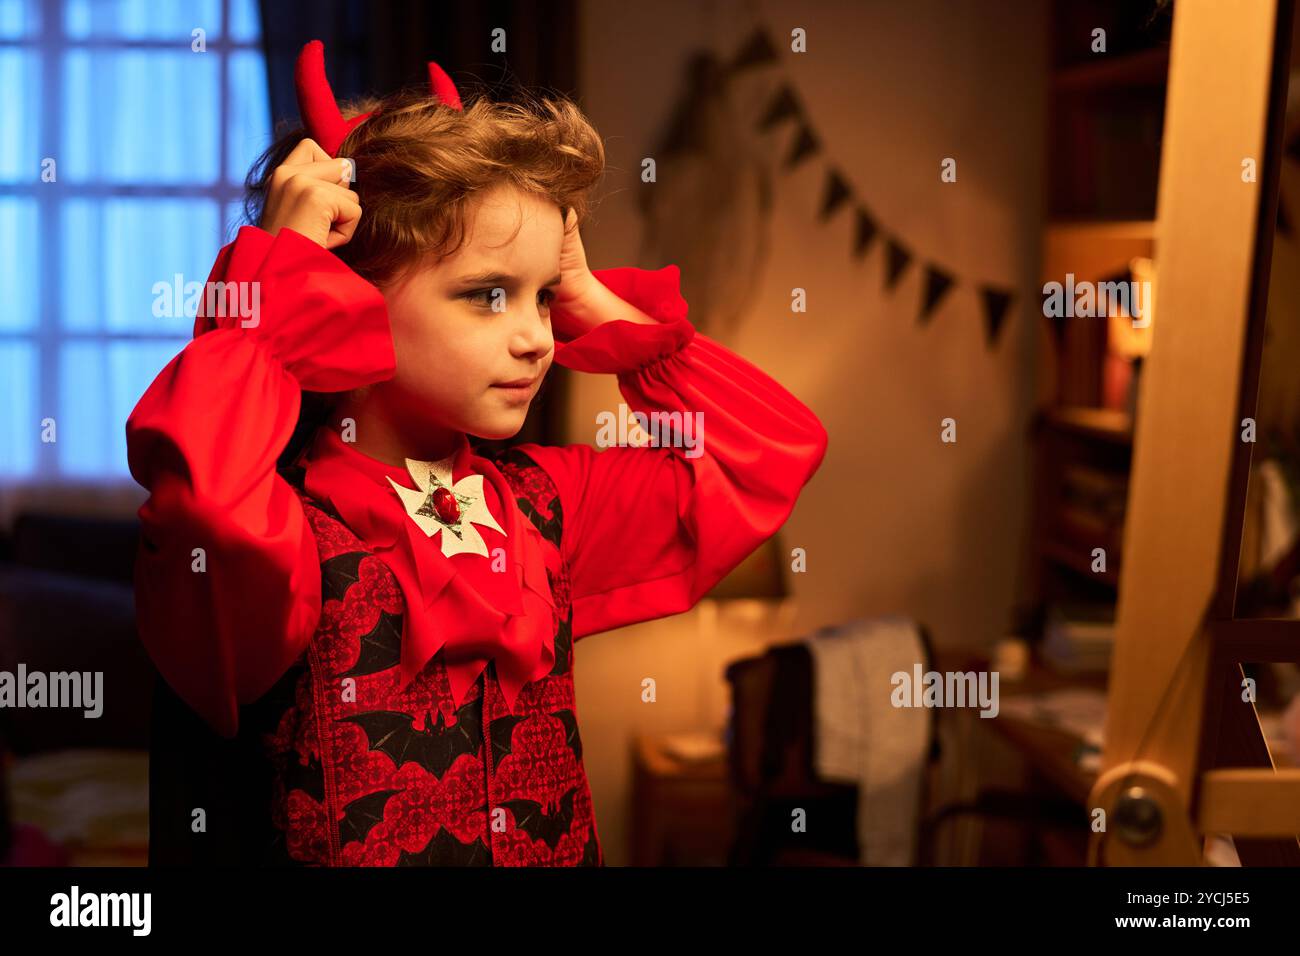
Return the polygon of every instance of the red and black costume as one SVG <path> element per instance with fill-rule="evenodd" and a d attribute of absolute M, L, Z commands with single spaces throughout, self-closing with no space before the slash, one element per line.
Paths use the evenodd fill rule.
<path fill-rule="evenodd" d="M 556 347 L 555 361 L 571 369 L 614 374 L 633 411 L 703 413 L 706 429 L 698 458 L 677 447 L 522 446 L 484 458 L 465 440 L 452 461 L 453 480 L 482 475 L 484 502 L 500 530 L 477 525 L 490 555 L 444 552 L 409 516 L 392 484 L 410 485 L 408 471 L 362 455 L 326 425 L 287 475 L 275 467 L 298 418 L 302 390 L 341 391 L 391 378 L 394 358 L 384 298 L 331 253 L 290 229 L 245 228 L 219 255 L 209 281 L 261 283 L 259 323 L 198 318 L 194 340 L 161 371 L 126 423 L 131 474 L 148 489 L 136 581 L 140 633 L 164 680 L 158 699 L 151 835 L 155 860 L 347 865 L 574 865 L 603 863 L 582 756 L 572 676 L 574 642 L 593 633 L 686 610 L 783 523 L 826 452 L 826 433 L 812 412 L 761 371 L 692 328 L 675 268 L 597 270 L 598 281 L 654 319 L 654 326 L 614 320 Z"/>

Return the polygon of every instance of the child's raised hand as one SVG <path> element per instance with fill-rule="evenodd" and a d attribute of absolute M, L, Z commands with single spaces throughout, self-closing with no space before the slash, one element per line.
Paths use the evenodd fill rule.
<path fill-rule="evenodd" d="M 558 342 L 565 343 L 588 332 L 606 322 L 618 320 L 641 324 L 656 325 L 658 321 L 618 295 L 596 278 L 589 268 L 576 221 L 576 213 L 571 210 L 567 213 L 565 233 L 560 256 L 561 283 L 557 289 L 554 304 L 561 307 L 551 313 L 553 334 Z"/>
<path fill-rule="evenodd" d="M 561 283 L 555 290 L 555 303 L 568 313 L 581 315 L 589 311 L 587 307 L 597 283 L 588 265 L 577 223 L 577 213 L 570 208 L 567 214 L 563 241 L 560 256 Z M 556 329 L 557 333 L 565 337 L 575 336 L 585 331 L 585 327 L 580 326 L 572 329 Z"/>
<path fill-rule="evenodd" d="M 328 249 L 333 249 L 350 241 L 362 214 L 357 194 L 347 186 L 350 164 L 347 160 L 331 158 L 315 141 L 305 137 L 271 174 L 260 228 L 275 236 L 281 227 L 288 227 Z"/>

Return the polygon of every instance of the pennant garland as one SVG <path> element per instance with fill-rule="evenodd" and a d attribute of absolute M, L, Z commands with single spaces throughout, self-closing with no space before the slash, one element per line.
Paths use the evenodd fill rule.
<path fill-rule="evenodd" d="M 886 275 L 886 289 L 892 290 L 912 259 L 910 252 L 895 237 L 886 237 L 887 264 Z"/>
<path fill-rule="evenodd" d="M 767 131 L 786 119 L 799 117 L 801 110 L 792 89 L 788 86 L 783 86 L 772 100 L 766 113 L 759 123 L 759 131 Z"/>
<path fill-rule="evenodd" d="M 953 278 L 949 275 L 931 265 L 927 265 L 925 271 L 925 280 L 924 297 L 920 317 L 921 323 L 928 323 L 934 309 L 953 284 Z"/>
<path fill-rule="evenodd" d="M 821 221 L 825 221 L 831 217 L 838 208 L 850 199 L 852 195 L 850 186 L 836 171 L 832 169 L 827 182 L 827 188 L 820 215 Z"/>
<path fill-rule="evenodd" d="M 778 56 L 776 49 L 771 42 L 765 31 L 759 29 L 752 34 L 749 40 L 741 49 L 731 63 L 729 69 L 733 73 L 739 72 L 752 67 L 777 62 Z"/>
<path fill-rule="evenodd" d="M 913 252 L 897 237 L 884 231 L 862 202 L 856 198 L 848 180 L 833 166 L 828 169 L 818 220 L 829 221 L 842 206 L 852 205 L 854 209 L 854 257 L 862 260 L 878 235 L 884 237 L 886 252 L 885 289 L 893 290 L 913 260 Z M 798 131 L 783 164 L 784 169 L 791 170 L 822 150 L 821 142 L 812 128 L 792 86 L 787 82 L 780 85 L 758 122 L 757 131 L 765 132 L 790 120 L 797 121 Z M 1015 291 L 986 283 L 977 283 L 985 321 L 986 342 L 991 349 L 995 346 L 1015 295 Z M 725 69 L 732 74 L 779 63 L 777 49 L 763 29 L 758 27 Z M 917 321 L 927 325 L 938 306 L 958 280 L 953 274 L 931 262 L 923 262 L 923 297 Z"/>
<path fill-rule="evenodd" d="M 878 231 L 876 224 L 868 212 L 860 206 L 856 211 L 856 227 L 854 253 L 855 257 L 861 259 L 865 254 Z"/>
<path fill-rule="evenodd" d="M 981 289 L 986 323 L 986 340 L 990 346 L 996 344 L 1002 322 L 1007 313 L 1013 294 L 1007 291 L 984 287 Z"/>
<path fill-rule="evenodd" d="M 799 133 L 784 163 L 784 168 L 788 170 L 792 169 L 805 159 L 815 154 L 820 149 L 820 144 L 810 128 L 802 124 Z"/>

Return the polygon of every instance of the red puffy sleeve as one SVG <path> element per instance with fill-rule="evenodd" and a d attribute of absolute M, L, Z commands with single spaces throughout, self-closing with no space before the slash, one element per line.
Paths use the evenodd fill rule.
<path fill-rule="evenodd" d="M 132 411 L 125 428 L 131 475 L 150 492 L 139 512 L 142 528 L 135 574 L 137 617 L 141 639 L 163 677 L 213 728 L 228 738 L 237 732 L 239 706 L 261 697 L 299 656 L 316 628 L 321 608 L 319 561 L 312 532 L 293 488 L 274 470 L 297 422 L 302 390 L 339 391 L 390 378 L 396 369 L 385 302 L 378 290 L 317 244 L 287 227 L 274 236 L 248 225 L 220 252 L 208 283 L 232 283 L 242 302 L 254 303 L 253 315 L 197 319 L 194 339 L 160 372 Z"/>
<path fill-rule="evenodd" d="M 655 320 L 654 326 L 612 320 L 556 348 L 555 362 L 580 371 L 613 373 L 631 412 L 644 412 L 653 432 L 682 429 L 678 447 L 653 447 L 527 446 L 526 450 L 555 481 L 563 513 L 562 547 L 571 576 L 574 638 L 687 610 L 787 521 L 801 490 L 820 465 L 827 447 L 827 432 L 813 412 L 757 367 L 695 330 L 687 318 L 687 305 L 680 293 L 678 267 L 670 266 L 656 271 L 622 268 L 594 272 L 602 283 Z M 686 415 L 703 430 L 686 433 Z M 650 416 L 660 412 L 658 429 Z"/>

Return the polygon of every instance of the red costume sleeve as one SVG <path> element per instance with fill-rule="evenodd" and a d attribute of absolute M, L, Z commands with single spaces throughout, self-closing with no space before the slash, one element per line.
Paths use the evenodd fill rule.
<path fill-rule="evenodd" d="M 253 319 L 237 315 L 196 320 L 195 337 L 158 375 L 129 416 L 126 434 L 131 475 L 151 493 L 138 513 L 142 523 L 136 570 L 137 617 L 141 639 L 164 678 L 219 734 L 235 735 L 239 706 L 263 695 L 299 656 L 314 632 L 321 608 L 320 568 L 314 539 L 294 489 L 274 471 L 298 417 L 302 390 L 340 391 L 389 378 L 396 370 L 386 307 L 379 291 L 309 239 L 285 227 L 274 237 L 257 227 L 245 227 L 219 255 L 208 282 L 253 283 L 242 294 L 257 305 Z"/>
<path fill-rule="evenodd" d="M 765 373 L 693 328 L 680 292 L 677 266 L 652 271 L 624 268 L 596 271 L 599 281 L 658 321 L 657 326 L 612 320 L 556 348 L 555 362 L 580 371 L 614 373 L 631 412 L 703 413 L 699 451 L 685 447 L 527 446 L 527 451 L 555 480 L 563 513 L 563 547 L 571 574 L 574 638 L 687 610 L 786 521 L 802 488 L 820 465 L 827 447 L 827 433 L 815 414 Z"/>

